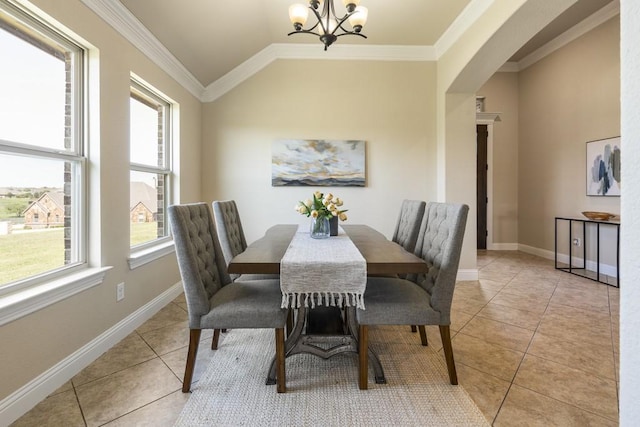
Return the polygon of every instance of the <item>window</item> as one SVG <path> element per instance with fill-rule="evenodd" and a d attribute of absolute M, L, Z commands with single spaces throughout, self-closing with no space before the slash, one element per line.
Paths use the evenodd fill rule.
<path fill-rule="evenodd" d="M 41 282 L 47 278 L 60 275 L 62 271 L 75 271 L 86 263 L 85 193 L 85 169 L 83 121 L 83 96 L 84 50 L 68 38 L 17 7 L 1 2 L 0 7 L 0 50 L 3 60 L 0 92 L 0 222 L 8 223 L 7 232 L 0 235 L 0 294 Z M 63 215 L 58 224 L 51 223 L 50 219 L 55 211 Z"/>
<path fill-rule="evenodd" d="M 171 145 L 171 104 L 164 96 L 135 78 L 131 85 L 130 109 L 130 243 L 132 247 L 145 248 L 160 241 L 168 240 L 168 226 L 165 216 L 168 201 L 171 175 L 170 149 Z"/>

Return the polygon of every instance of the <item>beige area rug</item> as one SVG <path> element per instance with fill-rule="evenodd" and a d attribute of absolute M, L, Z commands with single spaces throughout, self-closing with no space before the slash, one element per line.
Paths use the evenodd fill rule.
<path fill-rule="evenodd" d="M 410 327 L 370 327 L 370 344 L 377 351 L 385 371 L 388 384 L 375 384 L 371 369 L 369 375 L 369 390 L 359 391 L 357 380 L 357 354 L 344 354 L 326 360 L 310 355 L 295 355 L 286 360 L 287 394 L 278 394 L 275 386 L 266 386 L 265 381 L 269 365 L 274 352 L 274 332 L 270 330 L 232 330 L 226 333 L 204 376 L 192 386 L 192 394 L 176 422 L 176 426 L 436 426 L 488 426 L 487 421 L 462 386 L 450 386 L 443 357 L 427 347 L 421 346 L 419 336 L 410 332 Z M 439 340 L 440 336 L 429 339 Z"/>

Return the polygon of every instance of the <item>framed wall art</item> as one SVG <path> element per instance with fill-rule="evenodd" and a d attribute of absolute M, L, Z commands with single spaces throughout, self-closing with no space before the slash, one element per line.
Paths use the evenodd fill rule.
<path fill-rule="evenodd" d="M 587 196 L 620 196 L 621 181 L 620 170 L 621 162 L 620 137 L 615 137 L 611 138 L 586 142 L 586 178 Z"/>
<path fill-rule="evenodd" d="M 291 140 L 275 140 L 272 145 L 272 186 L 346 186 L 365 187 L 365 141 L 359 140 Z"/>

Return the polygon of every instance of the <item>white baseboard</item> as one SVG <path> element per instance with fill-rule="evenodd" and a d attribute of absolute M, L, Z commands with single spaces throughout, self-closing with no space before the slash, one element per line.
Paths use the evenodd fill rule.
<path fill-rule="evenodd" d="M 556 259 L 555 258 L 554 252 L 534 247 L 522 244 L 518 244 L 518 250 L 523 252 L 541 257 L 547 259 L 552 260 Z"/>
<path fill-rule="evenodd" d="M 89 365 L 104 353 L 132 332 L 182 293 L 182 283 L 178 282 L 163 293 L 97 337 L 87 344 L 5 398 L 0 403 L 0 424 L 7 422 L 7 425 L 15 421 Z"/>
<path fill-rule="evenodd" d="M 457 281 L 477 281 L 479 278 L 479 274 L 477 269 L 459 269 L 457 273 L 456 280 Z"/>
<path fill-rule="evenodd" d="M 551 260 L 555 260 L 555 252 L 520 244 L 518 249 L 523 252 L 539 256 Z M 617 267 L 608 264 L 600 263 L 600 273 L 612 277 L 617 277 Z M 590 271 L 596 272 L 598 265 L 596 261 L 591 260 L 587 260 L 586 269 Z M 580 257 L 572 256 L 572 266 L 584 265 L 584 260 Z M 564 264 L 569 264 L 569 256 L 565 254 L 558 254 L 558 261 Z"/>
<path fill-rule="evenodd" d="M 514 251 L 518 250 L 518 246 L 520 246 L 516 243 L 493 243 L 489 244 L 487 249 L 490 250 L 502 250 L 506 251 L 509 250 Z"/>

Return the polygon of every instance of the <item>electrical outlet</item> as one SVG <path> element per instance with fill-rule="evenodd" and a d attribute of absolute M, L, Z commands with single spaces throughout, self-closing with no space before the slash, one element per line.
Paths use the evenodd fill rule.
<path fill-rule="evenodd" d="M 117 301 L 122 301 L 120 300 L 124 299 L 125 293 L 125 283 L 123 282 L 118 284 L 117 283 L 116 292 L 116 297 Z"/>
<path fill-rule="evenodd" d="M 581 239 L 579 238 L 574 238 L 573 241 L 573 245 L 576 246 L 580 247 L 581 245 Z"/>

